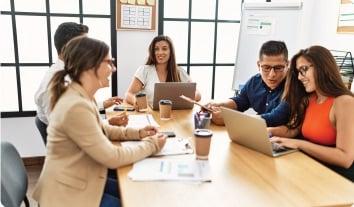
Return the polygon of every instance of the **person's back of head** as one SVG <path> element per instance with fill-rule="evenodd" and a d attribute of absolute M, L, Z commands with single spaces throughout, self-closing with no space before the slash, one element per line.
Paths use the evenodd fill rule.
<path fill-rule="evenodd" d="M 285 60 L 288 60 L 288 50 L 286 45 L 285 42 L 281 41 L 280 41 L 271 40 L 264 43 L 263 44 L 260 49 L 259 54 L 259 60 L 261 60 L 263 55 L 270 56 L 274 56 L 283 55 Z"/>
<path fill-rule="evenodd" d="M 81 84 L 80 79 L 82 73 L 89 70 L 94 70 L 97 77 L 97 71 L 105 57 L 109 54 L 109 46 L 102 41 L 84 36 L 79 36 L 72 39 L 63 47 L 62 51 L 62 55 L 65 66 L 63 70 L 57 71 L 51 80 L 49 85 L 49 89 L 51 94 L 50 103 L 50 108 L 52 111 L 56 103 L 60 97 L 65 91 L 67 87 L 67 83 L 65 81 L 65 76 L 68 75 L 71 81 Z"/>
<path fill-rule="evenodd" d="M 58 55 L 60 55 L 63 47 L 64 47 L 65 44 L 75 37 L 80 36 L 84 34 L 88 33 L 89 29 L 86 25 L 80 24 L 73 22 L 65 22 L 61 24 L 60 24 L 57 29 L 54 36 L 54 42 Z"/>

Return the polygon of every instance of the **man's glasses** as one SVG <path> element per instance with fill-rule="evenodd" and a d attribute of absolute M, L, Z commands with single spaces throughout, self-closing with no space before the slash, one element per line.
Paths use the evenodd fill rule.
<path fill-rule="evenodd" d="M 264 73 L 268 73 L 273 69 L 275 73 L 282 72 L 283 72 L 286 67 L 285 65 L 276 65 L 272 66 L 268 65 L 262 65 L 260 66 L 262 70 Z"/>
<path fill-rule="evenodd" d="M 298 68 L 297 67 L 297 72 L 303 76 L 305 76 L 310 67 L 313 67 L 313 65 L 306 65 L 302 66 Z"/>

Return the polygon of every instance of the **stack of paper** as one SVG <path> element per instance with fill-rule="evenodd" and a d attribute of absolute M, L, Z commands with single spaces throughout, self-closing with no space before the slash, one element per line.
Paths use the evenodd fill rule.
<path fill-rule="evenodd" d="M 211 175 L 210 166 L 208 161 L 204 161 L 192 159 L 191 160 L 169 159 L 164 159 L 148 158 L 134 164 L 133 169 L 129 172 L 128 177 L 135 181 L 192 181 L 207 182 L 211 182 Z"/>
<path fill-rule="evenodd" d="M 154 126 L 156 127 L 160 127 L 160 126 L 155 120 L 151 114 L 140 114 L 136 115 L 129 115 L 128 118 L 129 119 L 127 127 L 140 128 L 144 127 L 148 125 Z"/>
<path fill-rule="evenodd" d="M 158 153 L 152 156 L 174 155 L 185 154 L 192 154 L 194 151 L 189 139 L 185 138 L 168 138 L 162 150 Z M 126 142 L 121 142 L 121 145 L 125 147 L 126 146 L 136 146 L 142 143 L 144 141 L 124 141 Z"/>

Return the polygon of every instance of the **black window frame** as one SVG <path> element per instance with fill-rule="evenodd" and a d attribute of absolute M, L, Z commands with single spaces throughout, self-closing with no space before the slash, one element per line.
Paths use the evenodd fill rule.
<path fill-rule="evenodd" d="M 69 13 L 50 13 L 50 0 L 45 0 L 46 10 L 45 12 L 19 12 L 15 10 L 15 0 L 9 0 L 11 11 L 1 11 L 1 15 L 11 15 L 12 27 L 13 34 L 14 54 L 15 62 L 1 63 L 1 66 L 8 67 L 15 67 L 16 72 L 18 108 L 18 111 L 1 111 L 1 118 L 16 117 L 31 117 L 36 115 L 36 111 L 24 111 L 22 105 L 22 93 L 21 82 L 20 67 L 23 66 L 35 67 L 46 66 L 50 67 L 53 63 L 52 47 L 52 43 L 51 34 L 55 31 L 51 31 L 51 17 L 79 17 L 81 23 L 83 23 L 83 19 L 87 17 L 96 18 L 109 18 L 111 21 L 111 49 L 112 57 L 117 57 L 117 43 L 116 20 L 116 0 L 110 0 L 110 15 L 96 14 L 83 14 L 83 0 L 78 0 L 79 4 L 79 12 L 75 14 Z M 19 63 L 18 45 L 17 36 L 16 21 L 15 17 L 20 15 L 27 16 L 46 16 L 47 25 L 46 25 L 48 40 L 48 63 Z M 118 94 L 117 81 L 117 76 L 114 72 L 112 75 L 112 96 L 116 96 Z"/>
<path fill-rule="evenodd" d="M 187 63 L 178 63 L 178 65 L 186 67 L 188 75 L 190 72 L 190 66 L 212 66 L 212 93 L 210 98 L 214 100 L 215 92 L 215 85 L 216 67 L 221 66 L 231 66 L 235 67 L 235 62 L 231 63 L 216 63 L 216 59 L 217 39 L 218 31 L 217 29 L 218 23 L 236 23 L 240 24 L 241 20 L 218 20 L 218 14 L 219 0 L 215 0 L 215 14 L 214 19 L 195 19 L 191 18 L 192 16 L 192 0 L 189 0 L 188 14 L 188 18 L 164 18 L 164 0 L 159 0 L 158 11 L 159 15 L 158 20 L 158 34 L 160 35 L 164 34 L 164 21 L 177 21 L 188 22 L 188 41 L 187 50 L 188 48 L 187 55 Z M 214 23 L 214 34 L 213 57 L 213 63 L 190 63 L 191 39 L 191 26 L 192 22 L 210 22 Z M 244 0 L 240 0 L 241 8 Z"/>

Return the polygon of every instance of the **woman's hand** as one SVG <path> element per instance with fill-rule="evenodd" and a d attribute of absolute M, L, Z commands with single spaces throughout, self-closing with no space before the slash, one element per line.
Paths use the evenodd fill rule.
<path fill-rule="evenodd" d="M 305 142 L 302 140 L 292 138 L 288 138 L 273 136 L 270 140 L 271 142 L 279 144 L 281 146 L 294 149 L 299 149 L 300 147 L 301 142 Z"/>
<path fill-rule="evenodd" d="M 113 117 L 109 118 L 108 122 L 110 125 L 121 126 L 126 126 L 128 124 L 129 118 L 128 120 L 128 115 L 126 113 L 122 113 L 117 115 L 116 115 Z"/>
<path fill-rule="evenodd" d="M 105 109 L 115 104 L 121 104 L 123 101 L 123 99 L 117 96 L 113 97 L 112 97 L 108 99 L 103 102 L 103 106 Z"/>
<path fill-rule="evenodd" d="M 151 136 L 155 135 L 158 131 L 158 129 L 156 127 L 152 126 L 147 126 L 139 130 L 139 134 L 140 138 L 145 138 L 143 137 Z"/>
<path fill-rule="evenodd" d="M 168 135 L 161 134 L 157 134 L 153 137 L 158 140 L 159 149 L 161 150 L 164 146 L 166 142 L 167 136 Z"/>

